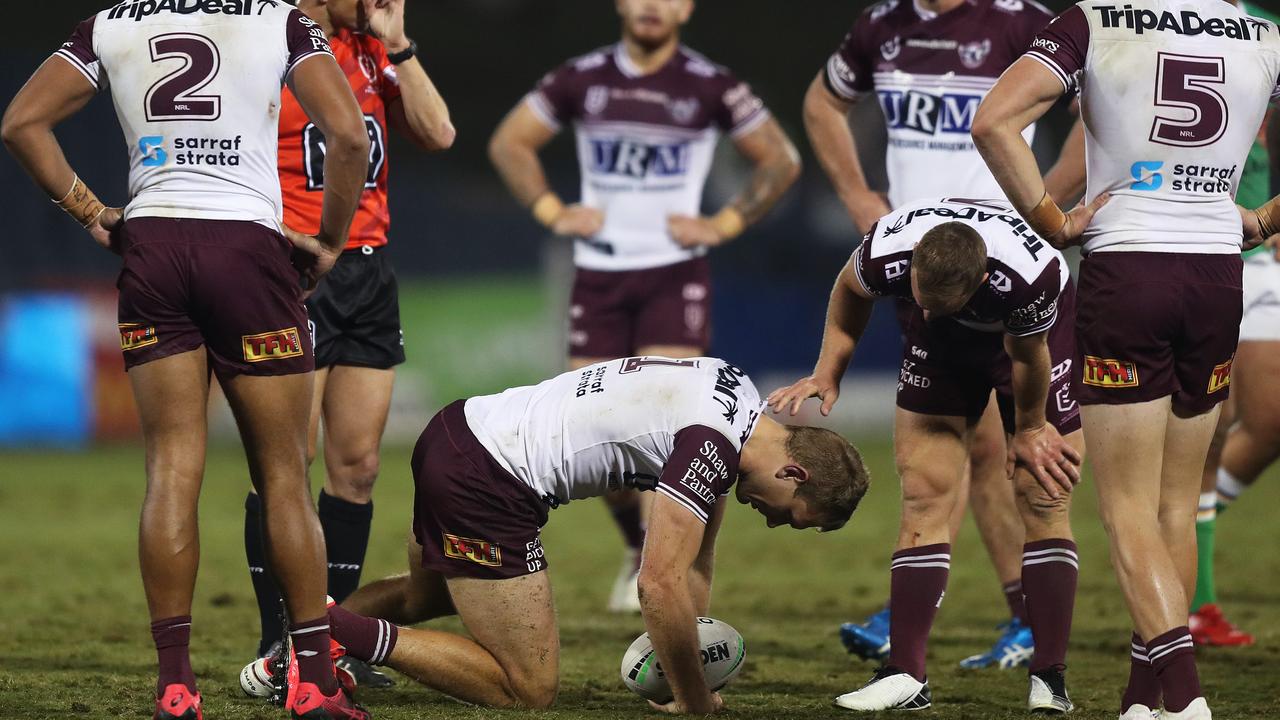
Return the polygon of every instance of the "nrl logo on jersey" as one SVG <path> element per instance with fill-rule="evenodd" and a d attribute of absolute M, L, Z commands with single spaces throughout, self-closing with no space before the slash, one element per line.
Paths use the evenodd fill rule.
<path fill-rule="evenodd" d="M 897 58 L 901 51 L 901 37 L 895 36 L 894 38 L 882 44 L 880 47 L 881 54 L 885 61 L 891 61 Z"/>
<path fill-rule="evenodd" d="M 259 16 L 268 6 L 273 8 L 281 6 L 281 0 L 126 0 L 113 8 L 108 15 L 108 19 L 118 19 L 126 16 L 136 21 L 140 21 L 147 17 L 164 12 L 180 14 L 192 14 L 199 13 L 249 16 L 256 7 Z"/>
<path fill-rule="evenodd" d="M 1158 13 L 1153 10 L 1126 5 L 1122 8 L 1108 5 L 1093 8 L 1101 19 L 1103 28 L 1108 29 L 1124 27 L 1140 35 L 1148 31 L 1169 32 L 1186 36 L 1205 35 L 1247 41 L 1261 41 L 1264 33 L 1271 31 L 1270 25 L 1262 20 L 1249 17 L 1228 18 L 1216 17 L 1204 19 L 1196 11 L 1186 10 L 1176 14 L 1168 10 Z"/>
<path fill-rule="evenodd" d="M 606 108 L 609 101 L 609 88 L 605 86 L 596 85 L 588 88 L 584 101 L 584 108 L 587 114 L 594 115 L 598 115 Z"/>

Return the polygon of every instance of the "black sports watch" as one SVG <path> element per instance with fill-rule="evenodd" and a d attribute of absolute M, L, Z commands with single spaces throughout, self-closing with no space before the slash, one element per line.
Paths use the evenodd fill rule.
<path fill-rule="evenodd" d="M 390 63 L 394 65 L 398 65 L 403 63 L 416 56 L 418 49 L 416 41 L 410 39 L 409 47 L 401 51 L 394 53 L 388 53 L 387 57 Z"/>

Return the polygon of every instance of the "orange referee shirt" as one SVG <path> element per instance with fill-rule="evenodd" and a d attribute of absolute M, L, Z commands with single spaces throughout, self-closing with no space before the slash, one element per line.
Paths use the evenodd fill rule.
<path fill-rule="evenodd" d="M 370 162 L 364 190 L 352 224 L 346 249 L 385 246 L 390 222 L 387 196 L 387 106 L 401 95 L 395 68 L 389 61 L 385 48 L 380 41 L 370 36 L 342 30 L 329 39 L 336 59 L 347 76 L 354 94 L 362 110 L 370 140 Z M 319 232 L 324 184 L 323 172 L 325 145 L 323 134 L 309 119 L 287 86 L 282 93 L 279 129 L 279 173 L 283 199 L 285 224 L 297 231 L 310 234 Z"/>

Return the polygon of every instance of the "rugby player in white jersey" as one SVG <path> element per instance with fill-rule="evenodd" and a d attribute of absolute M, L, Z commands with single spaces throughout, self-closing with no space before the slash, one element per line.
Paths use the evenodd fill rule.
<path fill-rule="evenodd" d="M 1065 661 L 1079 565 L 1069 522 L 1070 495 L 1078 479 L 1083 450 L 1079 416 L 1068 375 L 1060 371 L 1073 352 L 1074 291 L 1065 258 L 1032 232 L 1005 201 L 943 199 L 909 204 L 876 222 L 854 253 L 832 289 L 821 353 L 812 375 L 769 395 L 772 410 L 794 414 L 808 397 L 820 397 L 822 413 L 827 415 L 839 397 L 839 382 L 858 345 L 876 299 L 888 297 L 909 304 L 895 418 L 895 454 L 903 495 L 901 525 L 891 568 L 891 641 L 887 663 L 865 687 L 837 698 L 837 706 L 860 711 L 923 709 L 932 702 L 924 664 L 929 630 L 944 595 L 950 567 L 951 535 L 947 520 L 963 500 L 965 458 L 992 394 L 1018 468 L 1011 473 L 1026 541 L 1021 579 L 1036 650 L 1030 662 L 1028 708 L 1040 712 L 1064 713 L 1073 709 L 1065 685 Z"/>
<path fill-rule="evenodd" d="M 710 333 L 711 286 L 707 250 L 732 240 L 765 215 L 800 174 L 799 154 L 747 83 L 680 43 L 680 30 L 693 13 L 694 0 L 615 0 L 622 23 L 622 41 L 571 60 L 548 74 L 511 112 L 494 133 L 489 156 L 518 201 L 555 234 L 573 239 L 576 270 L 569 311 L 569 367 L 576 368 L 606 359 L 630 355 L 697 356 L 708 352 Z M 641 498 L 633 492 L 606 496 L 629 549 L 608 604 L 612 610 L 639 610 L 635 589 L 638 553 L 644 538 Z M 703 190 L 720 134 L 725 133 L 754 168 L 745 188 L 712 217 L 700 215 Z M 537 153 L 569 123 L 575 131 L 581 180 L 580 199 L 567 207 L 548 185 Z"/>
<path fill-rule="evenodd" d="M 1062 13 L 991 91 L 975 118 L 974 138 L 1005 193 L 1032 227 L 1058 247 L 1083 242 L 1075 372 L 1084 425 L 1115 569 L 1135 626 L 1130 679 L 1120 707 L 1124 718 L 1143 718 L 1163 704 L 1162 717 L 1183 720 L 1212 717 L 1200 687 L 1187 616 L 1196 574 L 1195 511 L 1203 466 L 1222 402 L 1227 396 L 1242 314 L 1242 217 L 1233 199 L 1246 158 L 1267 109 L 1268 99 L 1280 96 L 1280 36 L 1275 25 L 1219 0 L 1134 0 L 1123 5 L 1088 0 Z M 1079 87 L 1086 134 L 1089 199 L 1110 195 L 1110 201 L 1088 224 L 1062 212 L 1048 194 L 1021 132 L 1063 94 Z"/>
<path fill-rule="evenodd" d="M 804 117 L 810 143 L 860 232 L 864 232 L 894 207 L 947 196 L 975 198 L 1001 197 L 1001 191 L 975 149 L 968 132 L 978 104 L 1002 72 L 1028 48 L 1035 35 L 1053 16 L 1034 0 L 887 0 L 865 9 L 823 70 L 812 81 L 805 98 Z M 1000 582 L 1011 615 L 991 649 L 961 660 L 962 667 L 1011 667 L 1027 664 L 1034 650 L 1020 582 L 1024 537 L 1005 467 L 1006 451 L 1003 428 L 993 402 L 977 427 L 970 448 L 967 498 Z M 889 184 L 887 197 L 868 188 L 848 118 L 855 104 L 877 98 L 888 129 L 886 160 Z M 889 651 L 890 615 L 887 606 L 860 623 L 844 623 L 840 635 L 847 649 L 865 658 L 882 659 Z M 1083 191 L 1083 159 L 1078 126 L 1062 149 L 1061 162 L 1050 175 L 1054 197 L 1075 198 Z M 959 531 L 966 505 L 962 500 L 950 520 L 953 540 Z"/>
<path fill-rule="evenodd" d="M 675 698 L 659 710 L 704 715 L 721 709 L 721 700 L 705 683 L 697 644 L 696 617 L 709 612 L 715 540 L 732 493 L 764 515 L 769 526 L 833 530 L 845 524 L 868 487 L 868 475 L 856 448 L 828 429 L 781 425 L 762 414 L 763 404 L 753 383 L 742 370 L 716 358 L 629 357 L 583 367 L 535 385 L 453 403 L 434 416 L 412 453 L 415 493 L 409 574 L 366 585 L 329 613 L 335 637 L 349 655 L 374 664 L 386 664 L 458 699 L 485 706 L 543 708 L 554 702 L 558 687 L 559 639 L 540 531 L 552 509 L 571 501 L 598 496 L 629 486 L 654 497 L 639 579 L 644 621 Z M 456 612 L 472 637 L 435 630 L 396 627 Z"/>
<path fill-rule="evenodd" d="M 104 246 L 124 256 L 118 285 L 121 346 L 140 413 L 145 443 L 147 487 L 141 519 L 139 557 L 159 663 L 155 719 L 199 720 L 203 712 L 188 654 L 193 593 L 199 557 L 197 506 L 204 464 L 209 375 L 216 373 L 238 420 L 254 485 L 261 496 L 271 564 L 285 600 L 297 662 L 289 699 L 294 718 L 368 718 L 339 688 L 328 656 L 329 634 L 325 608 L 325 547 L 305 476 L 306 430 L 311 403 L 313 358 L 298 279 L 312 285 L 331 267 L 343 247 L 365 176 L 369 146 L 363 119 L 321 30 L 297 10 L 277 0 L 225 0 L 180 3 L 120 2 L 82 22 L 61 49 L 40 67 L 7 108 L 2 139 L 40 187 Z M 280 186 L 277 174 L 277 122 L 282 84 L 287 83 L 329 140 L 323 217 L 316 236 L 282 235 Z M 51 129 L 109 86 L 130 154 L 129 201 L 124 208 L 106 208 L 70 167 Z"/>

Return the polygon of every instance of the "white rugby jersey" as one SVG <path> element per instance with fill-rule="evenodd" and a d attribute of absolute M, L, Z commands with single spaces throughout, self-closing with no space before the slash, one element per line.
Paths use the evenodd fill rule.
<path fill-rule="evenodd" d="M 1028 56 L 1045 65 L 1062 83 L 1064 91 L 1080 86 L 1088 163 L 1087 200 L 1107 191 L 1113 195 L 1085 232 L 1085 251 L 1132 251 L 1228 254 L 1240 252 L 1242 229 L 1234 198 L 1243 168 L 1270 99 L 1280 96 L 1280 40 L 1276 26 L 1220 0 L 1129 0 L 1122 5 L 1104 0 L 1086 0 L 1065 11 L 1036 39 Z"/>
<path fill-rule="evenodd" d="M 324 33 L 315 23 L 283 0 L 125 0 L 85 20 L 55 55 L 74 65 L 99 91 L 109 86 L 130 156 L 129 198 L 125 218 L 150 216 L 253 221 L 279 228 L 282 206 L 277 164 L 277 130 L 282 83 L 299 63 L 316 56 L 332 54 Z"/>
<path fill-rule="evenodd" d="M 914 249 L 927 232 L 944 223 L 960 222 L 973 228 L 981 235 L 987 247 L 989 277 L 964 307 L 949 319 L 976 330 L 1024 336 L 1048 330 L 1057 319 L 1059 297 L 1069 280 L 1069 268 L 1061 253 L 1037 236 L 1006 200 L 945 199 L 914 203 L 886 215 L 874 226 L 854 253 L 853 267 L 859 283 L 873 295 L 895 297 L 914 302 L 910 277 L 910 270 Z"/>
<path fill-rule="evenodd" d="M 870 92 L 876 92 L 889 131 L 886 159 L 891 207 L 961 193 L 973 197 L 1001 197 L 1005 196 L 978 152 L 970 134 L 977 108 L 999 77 L 1029 46 L 1036 33 L 1049 22 L 1053 14 L 1032 0 L 969 0 L 942 15 L 925 11 L 910 0 L 886 0 L 870 7 L 860 16 L 838 50 L 829 58 L 824 75 L 826 86 L 835 96 L 851 102 Z M 1023 134 L 1029 143 L 1034 135 L 1034 125 Z"/>
<path fill-rule="evenodd" d="M 609 361 L 565 373 L 536 385 L 511 389 L 500 394 L 470 398 L 464 405 L 468 425 L 493 458 L 553 506 L 626 487 L 658 491 L 673 499 L 705 522 L 718 498 L 737 480 L 738 455 L 757 424 L 763 405 L 757 389 L 743 371 L 717 358 L 678 359 L 635 357 Z"/>
<path fill-rule="evenodd" d="M 705 254 L 705 248 L 684 249 L 675 242 L 666 229 L 669 214 L 699 216 L 704 186 L 721 131 L 736 137 L 756 129 L 769 115 L 748 85 L 737 80 L 730 71 L 681 46 L 666 65 L 650 74 L 641 74 L 619 43 L 579 57 L 546 75 L 526 98 L 529 108 L 554 131 L 571 122 L 575 131 L 581 179 L 581 203 L 604 212 L 604 226 L 598 235 L 575 242 L 575 265 L 586 269 L 612 271 L 644 269 L 677 263 Z"/>

